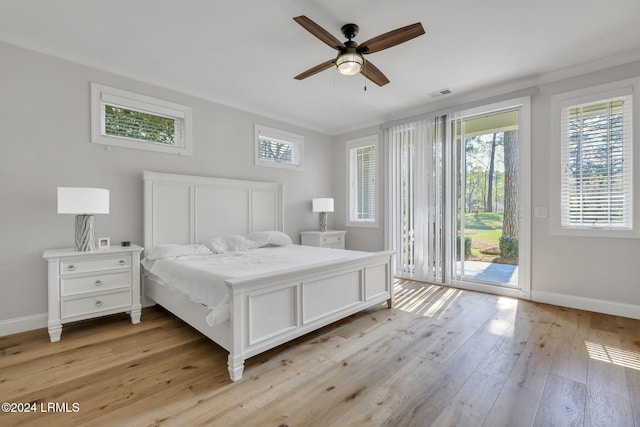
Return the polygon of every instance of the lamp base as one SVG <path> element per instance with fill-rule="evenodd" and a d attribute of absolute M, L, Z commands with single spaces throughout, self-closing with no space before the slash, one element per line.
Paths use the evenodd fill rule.
<path fill-rule="evenodd" d="M 322 232 L 326 232 L 327 230 L 327 213 L 325 212 L 320 212 L 320 231 Z"/>
<path fill-rule="evenodd" d="M 95 251 L 95 234 L 94 229 L 95 219 L 93 215 L 77 215 L 75 225 L 75 239 L 76 251 Z"/>

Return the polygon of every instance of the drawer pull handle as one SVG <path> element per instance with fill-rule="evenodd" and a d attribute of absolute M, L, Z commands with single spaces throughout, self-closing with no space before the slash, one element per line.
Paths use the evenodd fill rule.
<path fill-rule="evenodd" d="M 119 260 L 119 265 L 126 265 L 126 261 L 124 260 Z"/>
<path fill-rule="evenodd" d="M 104 303 L 100 300 L 98 300 L 95 302 L 95 306 L 98 307 L 102 306 L 103 304 Z"/>
<path fill-rule="evenodd" d="M 337 237 L 337 240 L 341 240 L 341 237 Z"/>
<path fill-rule="evenodd" d="M 76 266 L 74 265 L 68 265 L 67 268 L 67 270 L 72 271 L 76 270 Z"/>
<path fill-rule="evenodd" d="M 103 282 L 100 280 L 96 280 L 95 282 L 95 286 L 99 286 L 103 285 Z"/>

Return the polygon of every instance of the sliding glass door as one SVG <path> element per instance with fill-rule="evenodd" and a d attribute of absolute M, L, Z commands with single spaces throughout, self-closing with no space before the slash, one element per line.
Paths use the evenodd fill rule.
<path fill-rule="evenodd" d="M 391 127 L 387 130 L 388 166 L 388 197 L 387 230 L 388 246 L 396 250 L 396 275 L 400 277 L 527 297 L 528 293 L 528 197 L 528 160 L 528 97 L 515 101 L 492 105 L 419 120 Z"/>
<path fill-rule="evenodd" d="M 455 239 L 453 271 L 452 281 L 504 286 L 519 289 L 519 257 L 521 220 L 520 215 L 520 142 L 519 138 L 520 108 L 514 108 L 509 110 L 456 117 L 451 120 L 451 138 L 453 162 L 453 178 L 455 195 L 452 208 L 453 235 Z"/>

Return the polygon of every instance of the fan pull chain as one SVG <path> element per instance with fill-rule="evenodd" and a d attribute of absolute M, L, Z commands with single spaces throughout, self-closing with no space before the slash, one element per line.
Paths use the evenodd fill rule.
<path fill-rule="evenodd" d="M 367 79 L 365 75 L 366 74 L 363 74 L 364 80 L 364 90 L 366 93 L 367 89 Z M 363 68 L 366 72 L 366 65 L 367 63 L 366 58 L 363 62 Z"/>

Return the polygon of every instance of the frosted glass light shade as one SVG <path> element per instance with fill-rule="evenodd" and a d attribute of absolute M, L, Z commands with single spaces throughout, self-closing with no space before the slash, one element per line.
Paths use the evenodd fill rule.
<path fill-rule="evenodd" d="M 334 198 L 316 198 L 312 200 L 312 212 L 334 212 Z"/>
<path fill-rule="evenodd" d="M 105 189 L 93 188 L 69 187 L 57 187 L 58 214 L 74 214 L 79 215 L 86 214 L 90 215 L 97 214 L 109 214 L 109 190 Z"/>
<path fill-rule="evenodd" d="M 359 53 L 353 52 L 348 52 L 339 55 L 336 60 L 336 66 L 340 74 L 347 75 L 354 75 L 360 72 L 362 68 L 364 62 L 364 58 Z"/>

